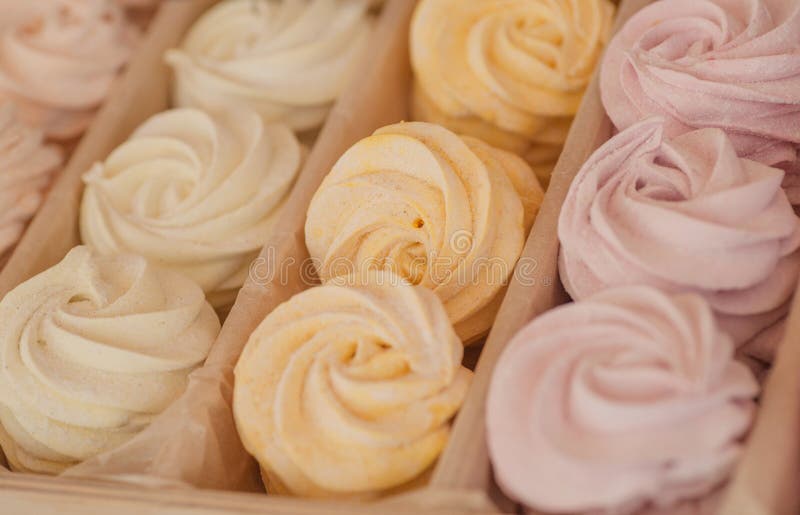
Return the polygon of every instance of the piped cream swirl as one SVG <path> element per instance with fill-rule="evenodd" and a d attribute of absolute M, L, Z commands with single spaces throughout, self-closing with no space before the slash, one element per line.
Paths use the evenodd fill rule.
<path fill-rule="evenodd" d="M 664 118 L 666 134 L 671 137 L 699 128 L 720 128 L 728 132 L 739 155 L 771 165 L 795 161 L 800 142 L 800 3 L 769 0 L 672 0 L 668 2 L 654 2 L 632 16 L 610 44 L 603 63 L 601 88 L 604 106 L 616 127 L 622 130 L 649 116 L 657 115 Z"/>
<path fill-rule="evenodd" d="M 234 410 L 238 431 L 246 448 L 260 463 L 269 492 L 319 497 L 377 494 L 413 480 L 433 463 L 448 439 L 450 420 L 462 404 L 472 373 L 461 365 L 463 349 L 440 302 L 430 290 L 409 284 L 391 273 L 371 271 L 343 278 L 302 292 L 275 309 L 252 334 L 235 369 Z"/>
<path fill-rule="evenodd" d="M 167 60 L 175 69 L 174 102 L 179 106 L 213 109 L 243 107 L 257 111 L 267 123 L 279 121 L 298 131 L 315 129 L 321 126 L 332 105 L 352 79 L 357 67 L 366 53 L 373 26 L 373 17 L 368 12 L 369 3 L 365 0 L 286 0 L 279 2 L 260 0 L 225 0 L 212 8 L 196 22 L 180 47 L 167 53 Z"/>
<path fill-rule="evenodd" d="M 291 131 L 284 125 L 264 123 L 256 113 L 235 111 L 211 115 L 195 109 L 176 109 L 153 116 L 103 162 L 95 165 L 84 177 L 86 185 L 81 207 L 81 234 L 84 242 L 105 254 L 127 251 L 142 255 L 156 263 L 184 273 L 200 284 L 217 307 L 228 304 L 244 281 L 249 263 L 265 243 L 302 163 L 303 149 Z"/>
<path fill-rule="evenodd" d="M 440 126 L 419 122 L 388 125 L 356 144 L 343 155 L 325 179 L 310 203 L 305 228 L 306 244 L 323 280 L 368 268 L 390 268 L 413 283 L 433 289 L 442 300 L 461 338 L 469 342 L 489 330 L 502 298 L 501 293 L 521 253 L 525 238 L 539 208 L 543 193 L 532 170 L 522 159 L 473 138 L 459 136 Z"/>
<path fill-rule="evenodd" d="M 411 53 L 416 82 L 413 105 L 414 119 L 443 124 L 452 130 L 480 138 L 491 144 L 524 156 L 533 166 L 543 184 L 547 183 L 583 94 L 609 35 L 614 8 L 609 0 L 489 0 L 475 1 L 453 0 L 422 0 L 415 11 L 411 33 Z"/>
<path fill-rule="evenodd" d="M 607 290 L 588 299 L 554 309 L 534 320 L 512 339 L 496 366 L 488 394 L 486 419 L 489 449 L 497 482 L 508 495 L 530 507 L 549 513 L 635 513 L 646 504 L 665 507 L 707 494 L 728 477 L 742 450 L 741 440 L 753 420 L 758 385 L 748 368 L 733 359 L 734 344 L 715 324 L 712 312 L 702 298 L 693 294 L 670 295 L 650 287 L 635 286 Z"/>
<path fill-rule="evenodd" d="M 188 374 L 204 360 L 219 331 L 219 320 L 198 286 L 184 276 L 150 265 L 144 258 L 132 255 L 100 256 L 86 247 L 76 247 L 58 264 L 16 287 L 0 303 L 0 443 L 14 470 L 57 473 L 74 464 L 121 445 L 140 431 L 184 391 Z"/>
<path fill-rule="evenodd" d="M 23 7 L 17 5 L 0 8 L 0 15 L 9 14 L 0 25 L 0 101 L 11 101 L 18 106 L 20 118 L 30 126 L 42 129 L 48 138 L 66 140 L 80 135 L 88 126 L 96 111 L 106 98 L 119 72 L 131 57 L 139 37 L 138 30 L 126 18 L 122 9 L 112 2 L 105 0 L 36 0 Z M 17 4 L 22 2 L 3 2 Z"/>
<path fill-rule="evenodd" d="M 573 181 L 561 214 L 558 231 L 561 244 L 560 271 L 562 281 L 573 298 L 582 299 L 613 285 L 647 284 L 672 292 L 692 291 L 701 294 L 710 303 L 724 327 L 739 345 L 749 340 L 785 315 L 800 272 L 800 219 L 794 213 L 781 184 L 785 172 L 738 156 L 730 139 L 722 129 L 700 129 L 672 139 L 666 138 L 664 122 L 656 118 L 639 123 L 618 134 L 592 155 Z"/>

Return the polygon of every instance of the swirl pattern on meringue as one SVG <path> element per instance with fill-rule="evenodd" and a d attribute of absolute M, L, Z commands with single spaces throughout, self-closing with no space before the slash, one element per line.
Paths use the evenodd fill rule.
<path fill-rule="evenodd" d="M 243 107 L 257 111 L 266 122 L 280 121 L 297 131 L 313 130 L 321 126 L 334 102 L 347 86 L 367 50 L 373 26 L 373 17 L 368 12 L 369 3 L 364 0 L 286 0 L 279 2 L 263 0 L 225 0 L 208 11 L 191 29 L 181 47 L 167 52 L 167 61 L 175 69 L 174 101 L 177 106 L 213 109 Z"/>
<path fill-rule="evenodd" d="M 30 126 L 42 129 L 49 139 L 66 140 L 79 136 L 88 126 L 97 110 L 106 98 L 119 72 L 130 58 L 139 39 L 138 29 L 126 19 L 124 11 L 117 5 L 106 0 L 38 0 L 23 7 L 17 6 L 0 7 L 0 12 L 6 21 L 0 27 L 0 102 L 11 101 L 18 106 L 20 118 Z M 10 11 L 9 17 L 5 18 L 6 10 Z"/>
<path fill-rule="evenodd" d="M 372 271 L 339 278 L 331 283 L 304 291 L 275 309 L 253 332 L 237 364 L 233 407 L 238 430 L 246 449 L 258 459 L 269 491 L 316 497 L 378 494 L 413 480 L 434 462 L 449 436 L 449 422 L 463 401 L 472 373 L 461 365 L 463 348 L 438 298 L 426 288 L 413 286 L 389 272 Z"/>
<path fill-rule="evenodd" d="M 524 241 L 544 195 L 531 169 L 522 159 L 473 138 L 459 136 L 440 126 L 415 121 L 384 127 L 348 150 L 328 174 L 309 205 L 305 230 L 307 247 L 323 281 L 369 267 L 391 269 L 411 282 L 433 289 L 442 301 L 462 340 L 469 343 L 489 329 L 502 299 L 501 293 L 521 253 Z"/>
<path fill-rule="evenodd" d="M 663 121 L 657 118 L 643 121 L 618 134 L 592 155 L 573 181 L 562 210 L 558 231 L 561 243 L 560 272 L 562 281 L 573 299 L 582 299 L 606 287 L 628 284 L 648 284 L 671 292 L 692 291 L 705 297 L 738 345 L 747 342 L 786 314 L 800 271 L 800 219 L 794 213 L 781 184 L 785 172 L 738 156 L 731 141 L 722 129 L 701 129 L 668 140 Z"/>
<path fill-rule="evenodd" d="M 81 207 L 81 234 L 84 242 L 105 254 L 127 251 L 142 255 L 160 265 L 182 272 L 197 282 L 210 297 L 212 304 L 219 307 L 229 304 L 246 277 L 248 265 L 266 241 L 302 163 L 303 149 L 289 128 L 278 124 L 264 124 L 259 116 L 251 112 L 233 112 L 211 115 L 195 109 L 175 109 L 154 116 L 137 129 L 130 139 L 85 175 L 86 186 Z"/>
<path fill-rule="evenodd" d="M 63 161 L 63 154 L 57 146 L 43 144 L 43 132 L 27 127 L 18 121 L 14 106 L 5 103 L 0 110 L 0 259 L 5 259 L 10 251 L 21 237 L 29 221 L 37 211 L 43 201 L 45 193 L 54 175 L 59 171 Z"/>
<path fill-rule="evenodd" d="M 546 184 L 588 83 L 610 33 L 614 7 L 609 0 L 572 0 L 557 2 L 545 0 L 422 0 L 415 11 L 411 33 L 411 53 L 416 83 L 413 98 L 413 119 L 439 123 L 455 131 L 480 138 L 489 143 L 524 156 L 534 167 L 541 181 Z"/>
<path fill-rule="evenodd" d="M 219 331 L 220 322 L 198 286 L 180 274 L 151 266 L 143 257 L 131 255 L 100 256 L 86 247 L 76 247 L 57 265 L 17 286 L 0 303 L 0 443 L 14 470 L 56 474 L 74 464 L 121 445 L 143 429 L 184 391 L 189 373 L 204 360 Z"/>
<path fill-rule="evenodd" d="M 741 440 L 752 422 L 758 385 L 751 372 L 733 358 L 734 347 L 729 336 L 716 327 L 710 306 L 697 294 L 670 295 L 650 287 L 634 286 L 606 290 L 588 299 L 554 309 L 533 321 L 512 339 L 495 368 L 488 395 L 486 420 L 489 449 L 498 483 L 509 496 L 533 508 L 551 513 L 599 512 L 632 513 L 649 503 L 661 507 L 704 495 L 726 479 L 741 453 Z"/>
<path fill-rule="evenodd" d="M 618 129 L 622 130 L 649 116 L 656 115 L 664 117 L 666 134 L 671 137 L 699 128 L 722 128 L 729 134 L 739 155 L 771 165 L 796 161 L 800 137 L 800 3 L 762 0 L 673 0 L 669 2 L 654 2 L 630 18 L 610 44 L 603 63 L 601 86 L 603 102 L 610 117 Z"/>

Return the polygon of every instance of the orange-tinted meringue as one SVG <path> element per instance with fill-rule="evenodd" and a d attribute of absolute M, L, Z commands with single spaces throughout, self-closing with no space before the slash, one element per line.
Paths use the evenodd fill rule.
<path fill-rule="evenodd" d="M 79 136 L 88 126 L 98 108 L 106 98 L 117 75 L 130 58 L 139 35 L 137 30 L 126 18 L 122 9 L 108 0 L 35 0 L 24 13 L 19 7 L 12 7 L 14 23 L 0 25 L 0 101 L 12 101 L 18 106 L 20 118 L 29 125 L 42 129 L 48 138 L 64 140 Z M 0 7 L 0 17 L 4 16 L 5 7 Z"/>
<path fill-rule="evenodd" d="M 655 117 L 635 125 L 617 135 L 592 155 L 573 181 L 562 210 L 558 231 L 561 243 L 560 268 L 561 280 L 574 299 L 582 299 L 609 286 L 645 283 L 671 292 L 692 291 L 704 296 L 720 318 L 720 322 L 738 344 L 746 342 L 785 315 L 800 272 L 800 222 L 781 187 L 784 171 L 737 156 L 732 142 L 722 129 L 701 129 L 668 140 L 663 121 Z"/>
<path fill-rule="evenodd" d="M 44 144 L 42 131 L 27 127 L 16 119 L 15 108 L 10 104 L 5 104 L 0 109 L 0 259 L 4 259 L 22 235 L 29 221 L 39 208 L 54 175 L 60 168 L 63 161 L 62 152 L 58 147 Z"/>
<path fill-rule="evenodd" d="M 252 334 L 236 366 L 233 408 L 238 431 L 246 448 L 259 462 L 269 492 L 318 497 L 376 494 L 411 481 L 427 469 L 437 458 L 449 436 L 450 422 L 465 397 L 472 373 L 461 365 L 463 348 L 438 297 L 424 287 L 413 286 L 389 272 L 367 271 L 306 290 L 272 311 Z"/>
<path fill-rule="evenodd" d="M 174 102 L 178 106 L 218 109 L 242 107 L 257 111 L 266 122 L 283 122 L 298 131 L 315 129 L 321 126 L 334 102 L 353 78 L 354 72 L 366 53 L 372 31 L 374 17 L 368 14 L 369 4 L 366 0 L 285 0 L 278 2 L 263 0 L 224 0 L 204 14 L 190 30 L 180 48 L 167 52 L 166 59 L 175 69 Z"/>
<path fill-rule="evenodd" d="M 609 35 L 614 8 L 610 0 L 488 0 L 476 1 L 454 0 L 421 0 L 415 11 L 410 37 L 411 53 L 416 82 L 413 99 L 413 118 L 441 124 L 452 130 L 480 138 L 489 143 L 521 155 L 533 165 L 541 182 L 546 184 L 593 71 Z"/>
<path fill-rule="evenodd" d="M 443 302 L 462 340 L 471 342 L 488 331 L 498 310 L 504 288 L 518 260 L 544 194 L 532 170 L 521 158 L 470 137 L 461 137 L 440 126 L 422 122 L 410 122 L 385 127 L 357 143 L 342 156 L 316 192 L 309 206 L 305 229 L 306 244 L 323 280 L 372 267 L 392 269 L 413 283 L 433 289 Z"/>
<path fill-rule="evenodd" d="M 655 2 L 633 15 L 610 44 L 603 63 L 601 88 L 604 106 L 618 129 L 624 129 L 651 115 L 664 116 L 666 136 L 673 137 L 697 128 L 722 128 L 729 134 L 739 155 L 771 165 L 795 161 L 800 143 L 800 3 L 771 0 L 671 0 Z"/>
<path fill-rule="evenodd" d="M 663 507 L 706 494 L 727 478 L 741 453 L 741 439 L 752 422 L 758 385 L 748 368 L 733 359 L 734 347 L 729 336 L 716 327 L 711 309 L 701 297 L 693 294 L 670 295 L 649 287 L 635 286 L 607 290 L 585 300 L 557 308 L 531 322 L 512 339 L 496 366 L 487 398 L 487 437 L 496 480 L 506 494 L 528 506 L 549 513 L 632 513 L 647 504 Z"/>

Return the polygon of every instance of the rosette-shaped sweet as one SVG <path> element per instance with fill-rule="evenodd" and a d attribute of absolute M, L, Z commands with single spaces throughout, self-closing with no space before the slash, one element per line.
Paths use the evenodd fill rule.
<path fill-rule="evenodd" d="M 28 124 L 43 130 L 48 138 L 64 140 L 79 136 L 88 126 L 96 111 L 105 99 L 120 70 L 128 61 L 139 38 L 138 30 L 126 18 L 122 9 L 108 0 L 38 0 L 34 2 L 4 2 L 0 10 L 0 56 L 0 101 L 11 101 L 18 105 L 20 118 Z M 5 18 L 7 9 L 11 16 Z"/>
<path fill-rule="evenodd" d="M 632 513 L 647 503 L 664 506 L 706 494 L 727 478 L 741 451 L 741 439 L 752 422 L 758 385 L 747 367 L 733 359 L 734 347 L 730 338 L 716 326 L 709 305 L 696 294 L 669 295 L 647 286 L 610 289 L 585 300 L 554 309 L 533 321 L 512 339 L 496 366 L 488 394 L 486 416 L 488 444 L 498 485 L 511 497 L 534 509 L 555 513 Z"/>
<path fill-rule="evenodd" d="M 420 475 L 434 462 L 448 440 L 450 420 L 462 404 L 472 373 L 461 365 L 463 348 L 438 298 L 426 288 L 411 285 L 391 272 L 371 271 L 346 277 L 302 292 L 278 307 L 253 332 L 236 366 L 233 409 L 239 433 L 247 450 L 259 461 L 268 491 L 314 497 L 372 495 L 405 484 Z"/>
<path fill-rule="evenodd" d="M 334 101 L 345 89 L 366 53 L 373 26 L 373 17 L 368 13 L 369 3 L 364 0 L 285 0 L 278 2 L 263 0 L 226 0 L 212 8 L 194 24 L 180 48 L 168 52 L 166 59 L 175 69 L 174 102 L 179 106 L 219 109 L 235 106 L 256 110 L 266 122 L 280 121 L 299 131 L 315 129 L 321 126 Z"/>
<path fill-rule="evenodd" d="M 609 35 L 614 7 L 609 0 L 489 0 L 475 1 L 453 0 L 422 0 L 417 7 L 411 29 L 411 53 L 416 82 L 413 105 L 414 119 L 439 123 L 455 131 L 480 138 L 489 143 L 524 156 L 534 167 L 541 181 L 546 184 L 593 71 Z"/>
<path fill-rule="evenodd" d="M 720 128 L 728 132 L 739 155 L 771 165 L 796 160 L 800 135 L 800 3 L 774 0 L 672 0 L 668 2 L 655 2 L 644 8 L 630 19 L 609 46 L 602 68 L 602 97 L 607 112 L 618 129 L 622 130 L 651 115 L 665 117 L 667 136 L 673 137 L 697 128 Z"/>
<path fill-rule="evenodd" d="M 101 256 L 84 247 L 76 247 L 58 264 L 16 287 L 0 303 L 0 443 L 13 469 L 54 474 L 74 464 L 121 445 L 140 431 L 185 391 L 188 374 L 204 360 L 219 331 L 220 321 L 199 287 L 183 275 L 151 266 L 144 258 L 133 255 Z"/>
<path fill-rule="evenodd" d="M 15 109 L 11 104 L 5 104 L 0 109 L 0 260 L 4 260 L 10 250 L 20 238 L 30 220 L 36 212 L 43 201 L 44 195 L 55 173 L 59 170 L 63 160 L 62 153 L 58 147 L 43 144 L 43 135 L 41 131 L 29 128 L 17 121 Z"/>
<path fill-rule="evenodd" d="M 544 195 L 531 169 L 522 159 L 472 138 L 459 136 L 440 126 L 419 122 L 388 125 L 355 145 L 343 155 L 323 182 L 310 204 L 305 228 L 306 244 L 323 280 L 372 267 L 391 269 L 411 282 L 433 289 L 441 299 L 462 340 L 469 342 L 489 330 L 502 298 L 502 291 L 521 253 L 524 241 Z"/>
<path fill-rule="evenodd" d="M 219 307 L 229 304 L 245 279 L 249 263 L 265 242 L 301 165 L 303 150 L 290 129 L 280 124 L 264 124 L 259 116 L 251 112 L 233 112 L 211 115 L 195 109 L 176 109 L 156 115 L 146 122 L 103 163 L 96 164 L 85 176 L 86 187 L 82 201 L 80 227 L 83 241 L 105 254 L 127 251 L 142 255 L 163 266 L 182 272 L 197 282 L 209 294 L 211 303 Z"/>
<path fill-rule="evenodd" d="M 781 186 L 784 171 L 737 156 L 733 144 L 722 129 L 701 129 L 667 140 L 662 120 L 655 118 L 634 125 L 611 139 L 589 159 L 573 181 L 561 214 L 558 231 L 561 244 L 560 267 L 561 280 L 574 299 L 581 299 L 607 287 L 626 284 L 649 284 L 668 291 L 694 291 L 705 297 L 737 344 L 746 342 L 785 315 L 800 272 L 800 219 L 795 214 Z"/>

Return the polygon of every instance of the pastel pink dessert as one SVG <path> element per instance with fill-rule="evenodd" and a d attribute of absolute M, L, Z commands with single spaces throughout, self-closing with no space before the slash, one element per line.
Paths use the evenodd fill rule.
<path fill-rule="evenodd" d="M 5 262 L 9 253 L 22 235 L 28 223 L 40 206 L 55 173 L 60 169 L 63 160 L 61 150 L 55 145 L 44 145 L 41 131 L 26 127 L 16 119 L 14 107 L 7 104 L 0 107 L 0 262 Z"/>
<path fill-rule="evenodd" d="M 785 317 L 800 273 L 800 222 L 781 187 L 784 171 L 738 156 L 729 137 L 720 129 L 699 129 L 669 140 L 663 120 L 653 117 L 619 133 L 591 156 L 572 182 L 561 213 L 558 230 L 561 247 L 559 266 L 562 283 L 574 299 L 582 299 L 611 286 L 647 284 L 669 292 L 696 292 L 710 303 L 722 326 L 738 344 L 750 343 L 763 331 L 774 342 L 775 331 L 764 331 Z M 758 357 L 769 361 L 771 351 Z"/>
<path fill-rule="evenodd" d="M 78 136 L 87 128 L 97 110 L 106 98 L 117 75 L 130 58 L 139 37 L 138 29 L 127 19 L 122 8 L 107 0 L 37 0 L 21 6 L 12 1 L 0 8 L 0 101 L 12 101 L 17 105 L 19 117 L 29 125 L 43 130 L 49 139 L 68 140 Z"/>
<path fill-rule="evenodd" d="M 778 0 L 671 0 L 655 2 L 633 15 L 609 46 L 602 67 L 601 84 L 603 103 L 615 126 L 622 130 L 651 115 L 664 116 L 667 136 L 673 137 L 697 128 L 720 128 L 728 132 L 739 155 L 789 170 L 797 159 L 800 146 L 800 2 Z M 800 203 L 800 189 L 792 187 L 792 201 Z"/>
<path fill-rule="evenodd" d="M 742 439 L 752 422 L 758 385 L 748 368 L 733 359 L 734 346 L 729 336 L 716 327 L 712 311 L 700 296 L 689 294 L 670 295 L 650 287 L 638 286 L 607 290 L 591 298 L 554 309 L 534 320 L 513 338 L 497 363 L 488 394 L 486 423 L 489 450 L 497 482 L 505 494 L 531 508 L 549 513 L 632 513 L 646 507 L 658 510 L 707 495 L 728 478 L 742 450 Z"/>

